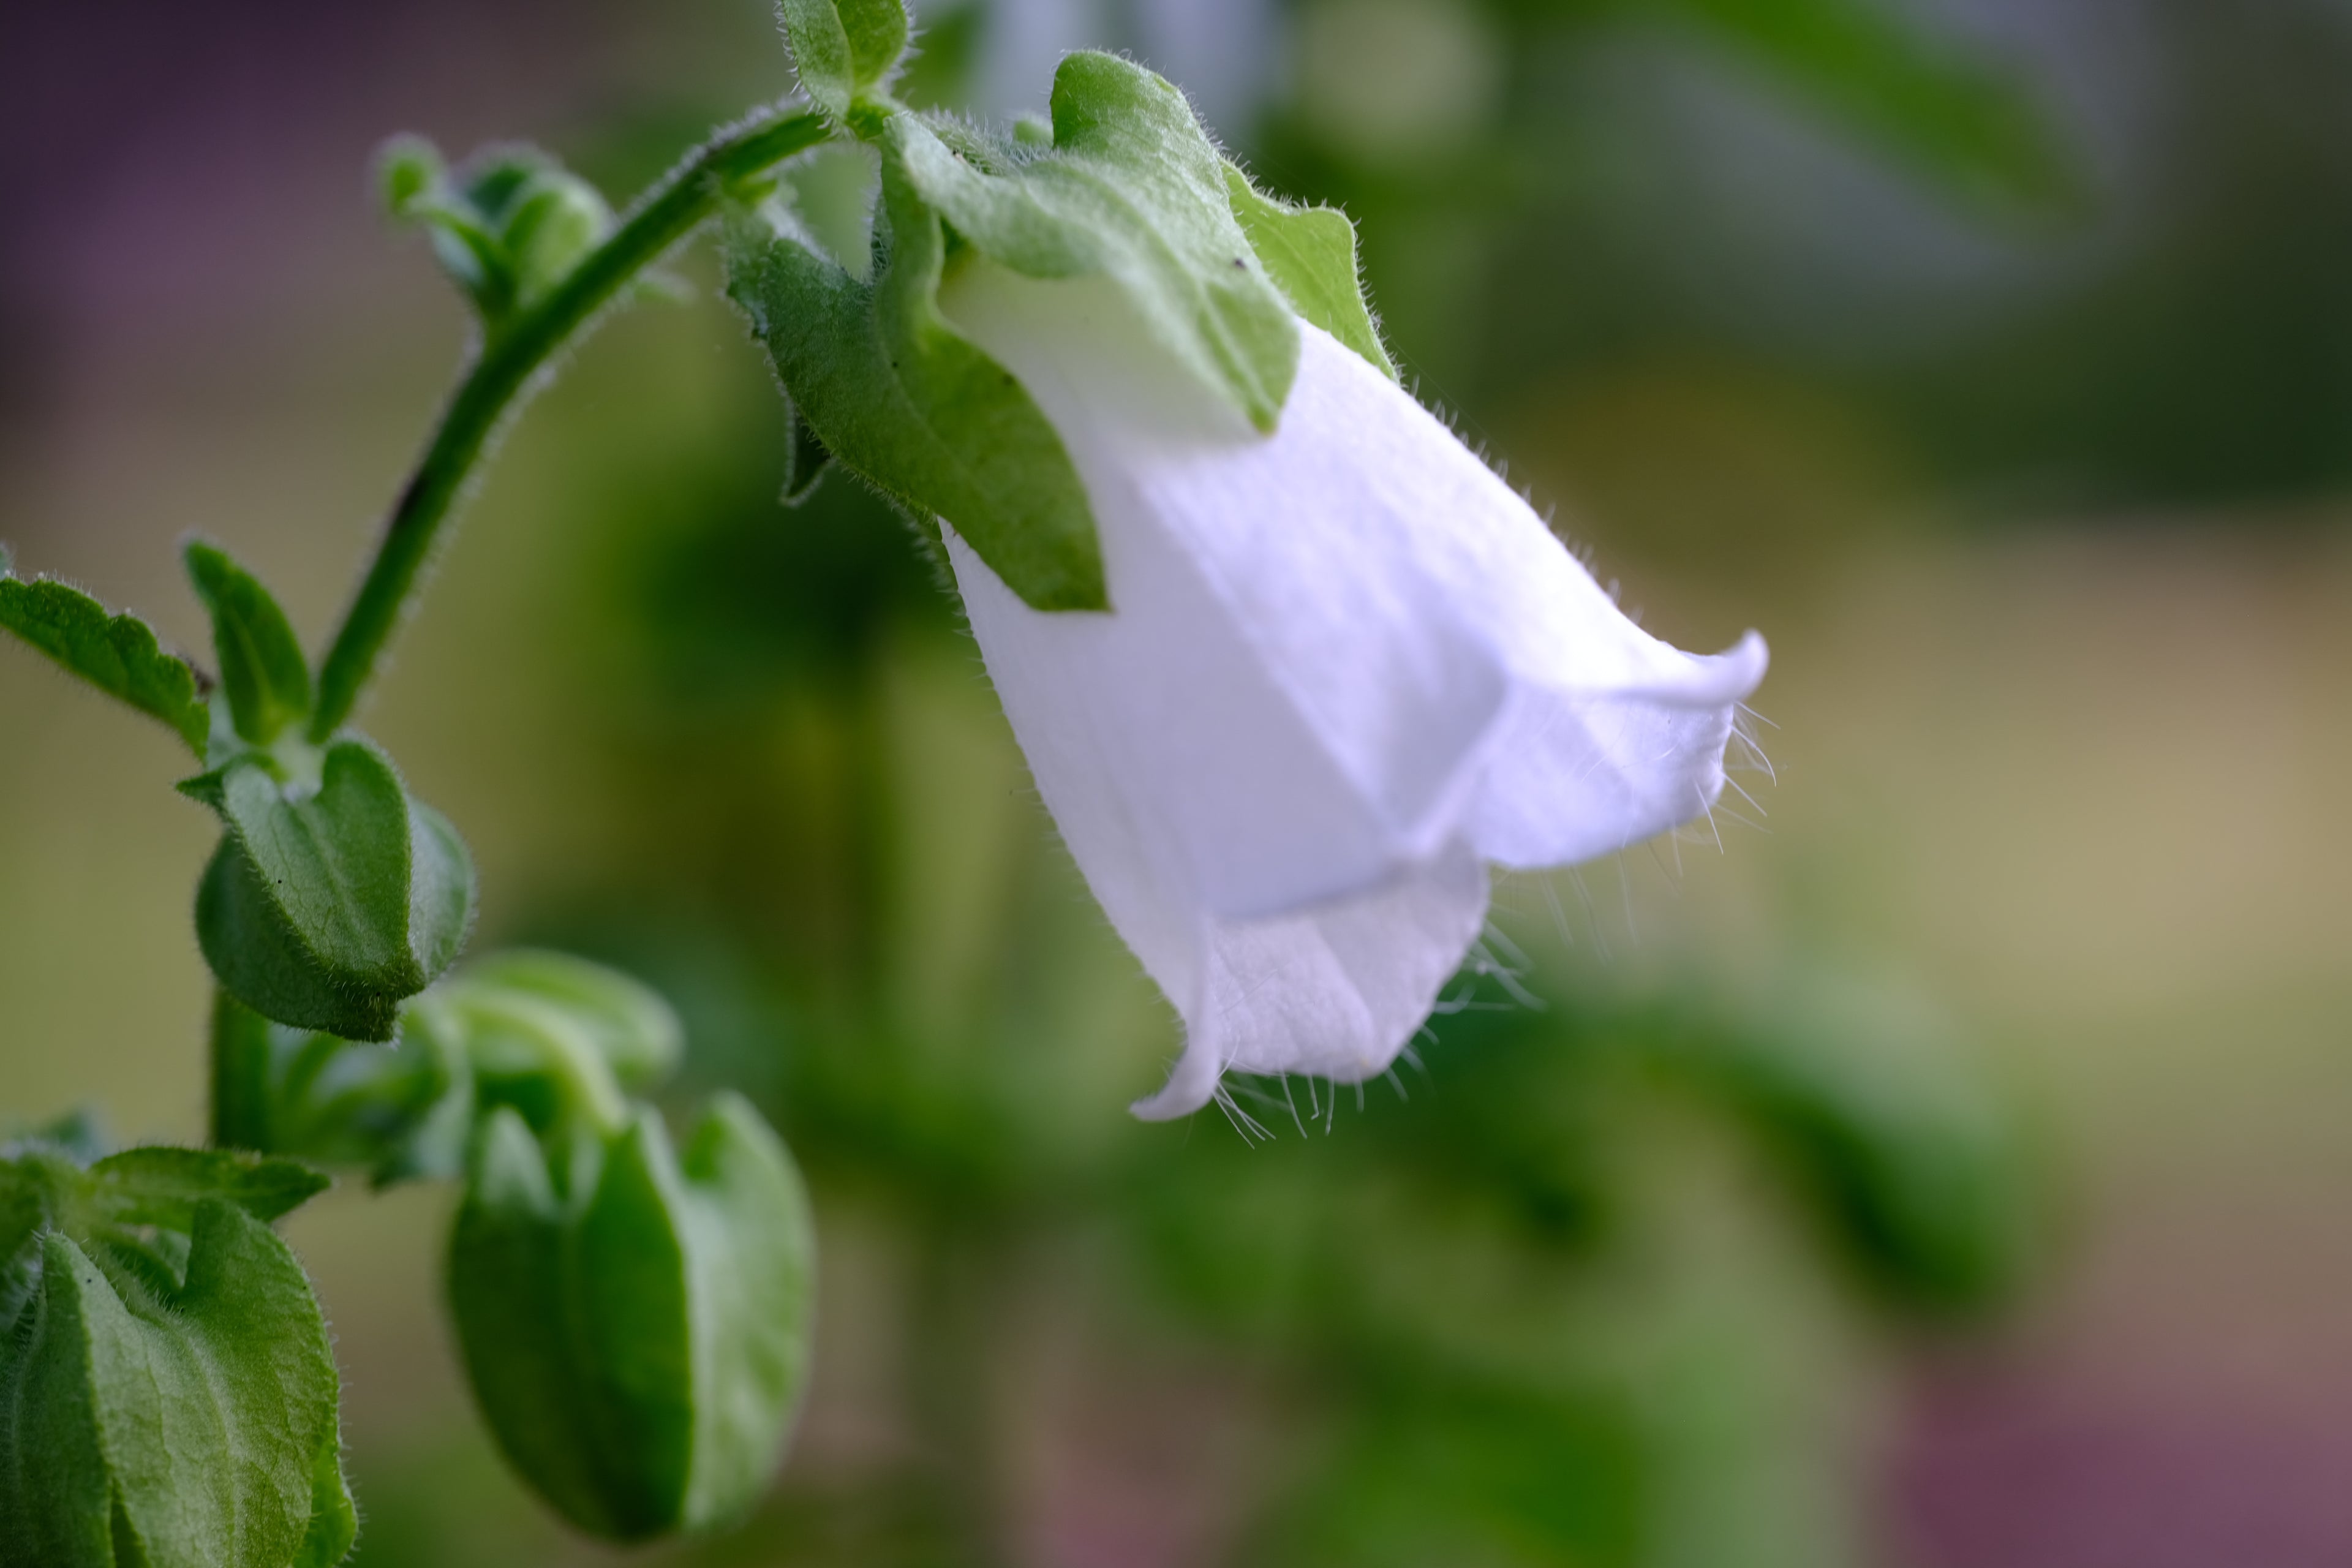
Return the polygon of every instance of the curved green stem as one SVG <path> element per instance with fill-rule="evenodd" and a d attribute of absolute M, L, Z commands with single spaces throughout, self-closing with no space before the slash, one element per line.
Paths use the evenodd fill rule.
<path fill-rule="evenodd" d="M 624 221 L 555 288 L 488 339 L 442 415 L 441 422 L 394 507 L 372 562 L 321 667 L 311 738 L 323 742 L 350 717 L 446 521 L 499 425 L 545 378 L 544 368 L 623 288 L 715 214 L 725 189 L 825 140 L 830 132 L 821 115 L 770 111 L 721 134 L 679 165 L 643 196 Z"/>

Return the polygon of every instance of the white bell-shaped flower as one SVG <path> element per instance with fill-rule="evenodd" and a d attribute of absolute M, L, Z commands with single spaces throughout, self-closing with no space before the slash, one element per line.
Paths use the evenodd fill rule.
<path fill-rule="evenodd" d="M 1026 607 L 950 529 L 946 546 L 974 636 L 1047 806 L 1108 918 L 1184 1018 L 1185 1051 L 1163 1089 L 1133 1108 L 1144 1118 L 1179 1117 L 1210 1101 L 1225 1069 L 1360 1081 L 1388 1069 L 1483 929 L 1489 861 L 1519 868 L 1569 864 L 1620 850 L 1706 812 L 1718 795 L 1737 706 L 1762 679 L 1767 651 L 1755 633 L 1714 658 L 1681 653 L 1636 627 L 1519 497 L 1405 391 L 1322 331 L 1301 322 L 1301 361 L 1276 432 L 1265 436 L 1161 357 L 1118 293 L 1104 280 L 1035 281 L 971 258 L 941 289 L 944 313 L 1018 378 L 1060 434 L 1093 504 L 1112 611 L 1043 614 Z"/>

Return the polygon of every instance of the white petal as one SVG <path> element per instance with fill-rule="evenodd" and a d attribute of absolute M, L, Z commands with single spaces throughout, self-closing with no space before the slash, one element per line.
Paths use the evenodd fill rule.
<path fill-rule="evenodd" d="M 1185 1115 L 1208 1103 L 1223 1071 L 1303 1072 L 1354 1082 L 1384 1071 L 1414 1033 L 1483 925 L 1487 879 L 1475 851 L 1457 842 L 1371 890 L 1262 919 L 1218 918 L 1191 891 L 1183 865 L 1144 823 L 1151 795 L 1121 764 L 1121 723 L 1102 721 L 1101 662 L 1061 657 L 1058 634 L 1072 621 L 1101 624 L 1107 619 L 1029 611 L 950 528 L 944 534 L 967 614 L 1041 793 L 1078 866 L 1114 926 L 1184 1019 L 1185 1050 L 1165 1088 L 1133 1109 L 1154 1120 Z"/>
<path fill-rule="evenodd" d="M 1465 828 L 1486 858 L 1518 868 L 1565 865 L 1621 850 L 1709 811 L 1724 786 L 1723 756 L 1738 703 L 1759 684 L 1768 660 L 1762 638 L 1751 631 L 1730 651 L 1708 658 L 1675 654 L 1678 668 L 1646 684 L 1597 691 L 1522 665 L 1508 716 Z"/>
<path fill-rule="evenodd" d="M 1307 335 L 1362 368 L 1388 395 L 1334 406 L 1315 396 L 1315 372 L 1328 361 L 1309 353 L 1276 434 L 1262 437 L 1184 376 L 1161 367 L 1116 291 L 1083 281 L 1041 283 L 974 263 L 940 297 L 956 322 L 1016 374 L 1064 437 L 1095 510 L 1114 614 L 1043 616 L 1023 641 L 1041 660 L 1086 666 L 1066 689 L 1115 754 L 1137 826 L 1175 858 L 1169 869 L 1210 912 L 1231 919 L 1273 914 L 1381 885 L 1444 847 L 1476 787 L 1475 759 L 1504 712 L 1509 689 L 1479 601 L 1416 568 L 1409 540 L 1453 507 L 1443 467 L 1460 447 L 1402 394 L 1318 332 Z"/>
<path fill-rule="evenodd" d="M 1487 877 L 1475 852 L 1456 845 L 1385 888 L 1297 913 L 1259 921 L 1212 922 L 1207 930 L 1205 974 L 1197 1003 L 1183 1009 L 1188 1026 L 1184 1053 L 1161 1091 L 1130 1107 L 1139 1117 L 1159 1121 L 1188 1114 L 1208 1102 L 1223 1071 L 1307 1075 L 1358 1083 L 1386 1071 L 1425 1020 L 1444 983 L 1456 971 L 1485 921 Z"/>

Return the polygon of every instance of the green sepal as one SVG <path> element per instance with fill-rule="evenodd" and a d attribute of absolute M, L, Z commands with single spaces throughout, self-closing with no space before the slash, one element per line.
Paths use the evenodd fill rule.
<path fill-rule="evenodd" d="M 813 103 L 835 121 L 848 122 L 855 106 L 887 99 L 887 88 L 908 48 L 910 23 L 902 0 L 779 0 L 778 14 L 798 81 Z"/>
<path fill-rule="evenodd" d="M 0 1563 L 9 1568 L 219 1568 L 293 1563 L 310 1538 L 320 1457 L 335 1440 L 339 1382 L 320 1310 L 298 1261 L 269 1228 L 232 1204 L 206 1199 L 194 1209 L 184 1285 L 160 1290 L 154 1279 L 110 1267 L 59 1231 L 40 1237 L 40 1291 L 0 1348 Z"/>
<path fill-rule="evenodd" d="M 172 1232 L 187 1235 L 199 1205 L 225 1201 L 267 1224 L 289 1213 L 331 1184 L 324 1174 L 294 1160 L 260 1157 L 251 1152 L 149 1144 L 94 1158 L 86 1147 L 38 1135 L 0 1146 L 0 1266 L 23 1261 L 25 1246 L 44 1228 L 61 1228 L 80 1241 L 110 1244 Z M 0 1322 L 5 1322 L 23 1303 L 0 1300 Z"/>
<path fill-rule="evenodd" d="M 46 577 L 28 582 L 13 576 L 9 552 L 0 547 L 0 627 L 12 632 L 82 679 L 173 728 L 199 757 L 203 757 L 211 721 L 198 674 L 186 659 L 163 651 L 151 627 L 130 613 L 110 614 L 99 602 L 72 586 Z"/>
<path fill-rule="evenodd" d="M 0 1568 L 160 1568 L 334 1563 L 348 1549 L 352 1532 L 338 1455 L 338 1382 L 319 1310 L 297 1261 L 266 1225 L 321 1188 L 325 1179 L 296 1164 L 217 1151 L 142 1147 L 84 1164 L 56 1140 L 26 1140 L 0 1157 Z"/>
<path fill-rule="evenodd" d="M 1157 344 L 1265 432 L 1274 429 L 1297 369 L 1299 344 L 1294 314 L 1235 220 L 1221 156 L 1181 93 L 1160 77 L 1115 55 L 1079 51 L 1065 58 L 1054 77 L 1051 146 L 987 141 L 960 125 L 900 114 L 888 123 L 885 146 L 916 191 L 977 253 L 1024 276 L 1044 279 L 1105 276 L 1121 290 Z"/>
<path fill-rule="evenodd" d="M 197 924 L 200 947 L 224 987 L 267 1018 L 359 1040 L 390 1039 L 398 1004 L 444 972 L 461 949 L 475 907 L 470 856 L 446 819 L 409 797 L 387 758 L 363 740 L 345 739 L 325 748 L 315 789 L 281 784 L 266 759 L 250 752 L 180 785 L 184 793 L 212 807 L 228 827 L 198 888 Z"/>
<path fill-rule="evenodd" d="M 837 459 L 919 518 L 944 517 L 1015 595 L 1040 611 L 1108 608 L 1102 562 L 1086 493 L 1058 435 L 1012 374 L 958 332 L 940 313 L 935 300 L 945 252 L 940 220 L 886 159 L 871 283 L 838 266 L 777 209 L 735 216 L 728 229 L 728 289 L 770 353 L 793 408 Z"/>
<path fill-rule="evenodd" d="M 1395 381 L 1399 374 L 1383 344 L 1362 285 L 1354 223 L 1334 207 L 1296 207 L 1259 192 L 1242 170 L 1228 163 L 1223 168 L 1232 211 L 1258 259 L 1301 320 L 1319 328 Z"/>
<path fill-rule="evenodd" d="M 289 1214 L 331 1184 L 325 1174 L 292 1160 L 259 1158 L 232 1151 L 155 1145 L 131 1148 L 99 1160 L 89 1167 L 89 1202 L 113 1224 L 189 1231 L 198 1206 L 206 1202 L 227 1202 L 266 1224 Z"/>
<path fill-rule="evenodd" d="M 314 689 L 307 659 L 286 616 L 265 587 L 222 551 L 199 540 L 186 545 L 184 557 L 192 583 L 212 618 L 221 689 L 226 698 L 236 734 L 250 746 L 268 746 L 287 729 L 309 718 Z"/>
<path fill-rule="evenodd" d="M 461 1351 L 486 1420 L 514 1468 L 566 1520 L 607 1540 L 636 1541 L 725 1523 L 753 1504 L 780 1460 L 805 1375 L 813 1271 L 812 1233 L 804 1194 L 784 1146 L 740 1098 L 721 1095 L 707 1111 L 679 1161 L 656 1115 L 644 1109 L 607 1141 L 564 1147 L 561 1181 L 519 1114 L 500 1109 L 487 1122 L 451 1240 L 448 1282 Z"/>

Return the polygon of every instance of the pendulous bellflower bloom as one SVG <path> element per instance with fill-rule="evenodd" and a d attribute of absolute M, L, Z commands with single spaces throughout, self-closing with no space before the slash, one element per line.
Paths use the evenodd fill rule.
<path fill-rule="evenodd" d="M 1261 435 L 1191 377 L 1171 372 L 1118 292 L 1099 279 L 1036 281 L 977 257 L 950 273 L 938 298 L 947 318 L 1021 381 L 1066 445 L 1095 512 L 1112 613 L 1039 613 L 1024 605 L 950 527 L 945 543 L 974 635 L 1042 793 L 1095 896 L 1186 1024 L 1184 1053 L 1163 1089 L 1133 1107 L 1145 1119 L 1181 1117 L 1211 1101 L 1225 1071 L 1311 1074 L 1357 1083 L 1389 1068 L 1484 927 L 1486 866 L 1555 867 L 1615 852 L 1706 812 L 1720 791 L 1736 707 L 1762 679 L 1767 650 L 1757 634 L 1714 658 L 1685 655 L 1633 626 L 1522 500 L 1405 391 L 1321 330 L 1303 321 L 1297 373 L 1276 431 Z"/>

